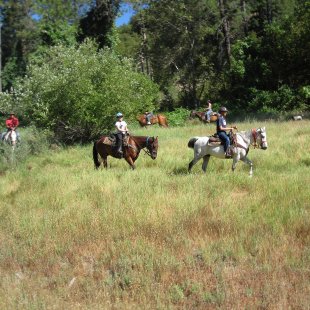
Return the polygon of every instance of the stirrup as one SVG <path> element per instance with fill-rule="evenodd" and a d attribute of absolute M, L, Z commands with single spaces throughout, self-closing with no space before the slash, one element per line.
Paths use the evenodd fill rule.
<path fill-rule="evenodd" d="M 231 149 L 230 151 L 226 151 L 225 154 L 225 158 L 228 158 L 226 159 L 232 158 L 233 155 Z"/>

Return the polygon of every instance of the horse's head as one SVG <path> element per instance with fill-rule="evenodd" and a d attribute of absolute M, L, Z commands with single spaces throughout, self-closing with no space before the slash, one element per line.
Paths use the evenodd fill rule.
<path fill-rule="evenodd" d="M 188 117 L 192 118 L 196 117 L 196 113 L 198 113 L 194 110 L 193 109 L 190 113 L 190 116 Z"/>
<path fill-rule="evenodd" d="M 155 138 L 153 137 L 151 138 L 150 138 L 148 143 L 147 144 L 147 148 L 150 154 L 152 159 L 156 159 L 157 155 L 158 145 L 158 137 Z"/>
<path fill-rule="evenodd" d="M 266 128 L 264 127 L 260 128 L 259 127 L 256 131 L 257 136 L 256 140 L 257 138 L 257 143 L 260 145 L 261 149 L 266 150 L 268 148 L 267 139 Z"/>

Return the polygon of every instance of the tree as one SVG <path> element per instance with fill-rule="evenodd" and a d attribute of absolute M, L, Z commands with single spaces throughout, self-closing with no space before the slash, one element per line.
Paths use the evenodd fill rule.
<path fill-rule="evenodd" d="M 2 37 L 2 81 L 3 89 L 9 90 L 12 87 L 17 76 L 21 76 L 25 73 L 28 55 L 37 47 L 37 35 L 35 23 L 31 17 L 32 1 L 28 0 L 24 1 L 17 1 L 9 0 L 7 1 L 2 1 L 0 8 L 0 12 L 3 26 L 1 35 Z"/>
<path fill-rule="evenodd" d="M 80 20 L 80 30 L 78 38 L 81 43 L 85 38 L 92 38 L 96 40 L 100 48 L 107 46 L 111 46 L 111 43 L 109 39 L 109 33 L 113 27 L 114 21 L 119 9 L 120 1 L 118 0 L 97 0 L 88 12 L 87 15 Z"/>

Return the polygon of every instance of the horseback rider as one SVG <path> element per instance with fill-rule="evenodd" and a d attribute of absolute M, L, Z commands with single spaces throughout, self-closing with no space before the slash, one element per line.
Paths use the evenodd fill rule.
<path fill-rule="evenodd" d="M 153 113 L 148 111 L 147 111 L 144 113 L 147 124 L 147 125 L 151 125 L 151 118 L 153 117 Z"/>
<path fill-rule="evenodd" d="M 205 116 L 207 120 L 208 124 L 210 121 L 210 117 L 213 112 L 212 109 L 212 105 L 211 100 L 209 100 L 207 101 L 208 105 L 206 109 Z"/>
<path fill-rule="evenodd" d="M 230 145 L 230 139 L 227 133 L 225 132 L 238 128 L 235 126 L 231 127 L 227 127 L 226 120 L 226 116 L 228 111 L 226 107 L 221 107 L 219 111 L 220 114 L 218 119 L 217 122 L 217 134 L 221 140 L 224 144 L 225 159 L 226 158 L 230 158 L 232 157 Z"/>
<path fill-rule="evenodd" d="M 123 143 L 123 139 L 126 133 L 128 133 L 127 123 L 123 120 L 123 114 L 120 112 L 119 111 L 116 115 L 117 120 L 115 124 L 115 126 L 117 130 L 116 137 L 117 135 L 117 153 L 121 155 L 123 154 L 122 147 Z"/>
<path fill-rule="evenodd" d="M 17 139 L 20 143 L 20 135 L 18 131 L 16 129 L 19 125 L 19 121 L 17 117 L 16 117 L 14 112 L 12 112 L 9 114 L 9 118 L 6 119 L 6 125 L 7 131 L 3 132 L 1 135 L 1 139 L 4 140 L 6 135 L 10 132 L 10 131 L 15 130 Z"/>

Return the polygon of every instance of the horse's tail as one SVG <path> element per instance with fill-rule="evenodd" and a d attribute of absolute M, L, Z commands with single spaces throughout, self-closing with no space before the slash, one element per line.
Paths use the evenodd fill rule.
<path fill-rule="evenodd" d="M 190 148 L 194 148 L 194 146 L 195 142 L 199 139 L 197 138 L 191 138 L 188 143 L 188 147 Z"/>
<path fill-rule="evenodd" d="M 96 145 L 97 142 L 94 142 L 93 149 L 93 157 L 95 168 L 98 169 L 100 165 L 99 159 L 98 158 L 98 154 L 97 150 Z"/>

